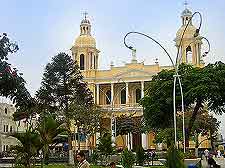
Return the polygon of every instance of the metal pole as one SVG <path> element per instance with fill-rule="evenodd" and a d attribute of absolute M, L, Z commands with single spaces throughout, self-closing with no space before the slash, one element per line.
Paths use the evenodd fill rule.
<path fill-rule="evenodd" d="M 184 108 L 184 104 L 183 91 L 181 82 L 180 77 L 181 76 L 178 76 L 178 80 L 180 88 L 181 93 L 182 107 L 182 113 L 183 117 L 182 115 L 183 123 L 183 146 L 184 150 L 183 148 L 185 154 L 186 151 L 186 147 L 185 140 L 186 142 L 185 133 L 185 123 Z"/>
<path fill-rule="evenodd" d="M 177 149 L 177 136 L 176 121 L 176 79 L 177 75 L 172 76 L 174 77 L 174 81 L 173 96 L 173 102 L 174 116 L 174 135 L 175 133 L 174 138 L 174 143 L 176 144 L 174 144 Z"/>

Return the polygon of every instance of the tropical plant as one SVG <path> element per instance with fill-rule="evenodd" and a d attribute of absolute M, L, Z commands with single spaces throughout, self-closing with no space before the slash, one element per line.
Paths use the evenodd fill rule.
<path fill-rule="evenodd" d="M 16 138 L 19 142 L 19 144 L 15 146 L 14 145 L 11 149 L 16 155 L 15 162 L 16 160 L 16 165 L 21 165 L 27 168 L 31 168 L 31 167 L 35 166 L 35 162 L 37 155 L 38 157 L 38 152 L 41 148 L 42 146 L 39 133 L 30 126 L 29 126 L 26 132 L 21 132 L 23 133 L 16 132 L 11 135 L 11 136 Z"/>
<path fill-rule="evenodd" d="M 61 142 L 59 138 L 60 138 L 60 135 L 65 134 L 67 130 L 61 122 L 57 122 L 53 117 L 51 114 L 42 114 L 39 122 L 36 129 L 38 132 L 40 136 L 41 145 L 42 145 L 41 149 L 42 153 L 42 165 L 43 167 L 43 163 L 48 164 L 49 149 L 50 147 L 54 148 L 54 146 Z M 66 140 L 67 142 L 67 139 Z"/>

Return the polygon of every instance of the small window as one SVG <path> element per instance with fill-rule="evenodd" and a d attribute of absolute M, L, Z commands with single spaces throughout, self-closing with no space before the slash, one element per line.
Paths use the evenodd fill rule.
<path fill-rule="evenodd" d="M 84 54 L 81 54 L 80 57 L 80 70 L 84 70 Z"/>
<path fill-rule="evenodd" d="M 126 92 L 124 88 L 121 92 L 121 104 L 126 104 Z"/>
<path fill-rule="evenodd" d="M 106 93 L 106 104 L 110 104 L 111 102 L 111 91 L 109 89 Z"/>
<path fill-rule="evenodd" d="M 2 132 L 6 132 L 6 125 L 4 125 L 4 131 Z"/>
<path fill-rule="evenodd" d="M 8 125 L 6 125 L 6 132 L 8 132 Z"/>
<path fill-rule="evenodd" d="M 6 145 L 6 151 L 9 151 L 9 145 Z"/>
<path fill-rule="evenodd" d="M 191 64 L 192 62 L 192 53 L 191 46 L 188 46 L 186 49 L 186 61 L 187 59 L 186 63 Z"/>
<path fill-rule="evenodd" d="M 13 132 L 13 128 L 14 127 L 10 126 L 10 132 Z"/>
<path fill-rule="evenodd" d="M 86 141 L 86 137 L 84 133 L 81 133 L 80 136 L 80 141 L 82 142 Z"/>
<path fill-rule="evenodd" d="M 8 109 L 6 107 L 5 109 L 5 114 L 9 113 L 8 112 Z"/>

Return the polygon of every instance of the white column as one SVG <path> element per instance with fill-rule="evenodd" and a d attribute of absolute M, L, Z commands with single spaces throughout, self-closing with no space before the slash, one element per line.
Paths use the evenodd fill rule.
<path fill-rule="evenodd" d="M 99 84 L 96 84 L 96 93 L 97 91 L 96 96 L 96 102 L 98 106 L 99 104 L 99 86 L 100 88 Z"/>
<path fill-rule="evenodd" d="M 128 106 L 129 102 L 129 94 L 128 83 L 126 83 L 126 103 Z"/>
<path fill-rule="evenodd" d="M 84 149 L 88 150 L 89 145 L 88 141 L 89 142 L 88 140 L 89 136 L 87 134 L 86 141 L 86 148 Z"/>
<path fill-rule="evenodd" d="M 145 151 L 147 148 L 147 135 L 144 133 L 142 133 L 142 146 Z"/>
<path fill-rule="evenodd" d="M 128 135 L 125 135 L 125 145 L 128 149 Z"/>
<path fill-rule="evenodd" d="M 132 133 L 130 133 L 130 137 L 131 149 L 133 149 L 133 137 Z"/>
<path fill-rule="evenodd" d="M 127 147 L 129 151 L 130 149 L 130 133 L 128 133 L 127 138 Z"/>
<path fill-rule="evenodd" d="M 114 101 L 114 83 L 111 83 L 111 104 L 113 107 Z"/>
<path fill-rule="evenodd" d="M 144 96 L 144 81 L 141 81 L 141 98 L 145 97 Z"/>
<path fill-rule="evenodd" d="M 96 132 L 96 145 L 100 144 L 99 143 L 100 132 L 99 134 L 99 132 Z"/>

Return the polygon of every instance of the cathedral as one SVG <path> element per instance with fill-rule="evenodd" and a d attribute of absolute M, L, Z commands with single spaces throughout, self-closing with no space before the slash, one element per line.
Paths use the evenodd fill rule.
<path fill-rule="evenodd" d="M 171 69 L 171 66 L 160 66 L 158 62 L 152 65 L 145 65 L 144 62 L 139 62 L 136 58 L 136 51 L 133 49 L 132 55 L 132 59 L 124 65 L 119 67 L 111 65 L 109 70 L 99 70 L 99 61 L 100 51 L 97 47 L 95 38 L 92 35 L 91 29 L 92 25 L 86 14 L 80 25 L 80 33 L 71 48 L 73 60 L 78 62 L 82 74 L 93 94 L 95 104 L 104 112 L 104 116 L 102 124 L 112 133 L 112 140 L 117 148 L 122 148 L 126 146 L 131 149 L 140 144 L 145 150 L 150 149 L 155 149 L 156 145 L 153 143 L 154 139 L 154 132 L 144 133 L 132 133 L 129 137 L 128 135 L 120 136 L 116 135 L 115 127 L 116 117 L 123 115 L 132 115 L 133 118 L 141 119 L 143 114 L 143 108 L 137 103 L 144 95 L 147 84 L 153 78 L 151 77 L 164 69 Z M 202 38 L 201 36 L 195 37 L 193 36 L 196 31 L 196 27 L 190 22 L 182 41 L 181 46 L 181 58 L 180 62 L 189 63 L 198 66 L 204 66 L 201 52 Z M 175 47 L 179 45 L 184 29 L 193 14 L 188 8 L 186 8 L 181 14 L 181 26 L 176 33 L 175 42 Z M 92 145 L 95 146 L 98 142 L 99 133 L 96 133 L 96 136 L 92 137 Z M 83 144 L 83 150 L 87 150 L 89 143 L 85 142 Z M 201 146 L 206 146 L 209 142 L 207 142 Z"/>

